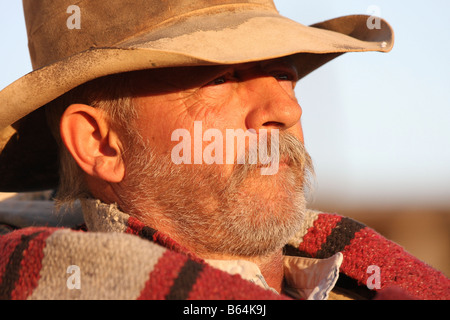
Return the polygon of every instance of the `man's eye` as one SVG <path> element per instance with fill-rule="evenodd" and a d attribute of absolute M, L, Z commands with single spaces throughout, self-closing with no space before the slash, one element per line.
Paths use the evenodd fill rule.
<path fill-rule="evenodd" d="M 210 82 L 208 85 L 219 85 L 224 84 L 228 81 L 227 80 L 226 76 L 222 76 L 220 77 L 219 77 Z"/>
<path fill-rule="evenodd" d="M 292 80 L 292 77 L 290 75 L 284 74 L 280 74 L 278 75 L 274 75 L 275 78 L 281 81 L 288 81 Z"/>

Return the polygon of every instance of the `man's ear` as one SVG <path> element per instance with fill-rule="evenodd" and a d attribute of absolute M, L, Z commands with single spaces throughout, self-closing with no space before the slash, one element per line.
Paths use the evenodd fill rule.
<path fill-rule="evenodd" d="M 117 183 L 122 181 L 125 173 L 125 168 L 122 159 L 122 145 L 117 133 L 112 130 L 110 125 L 104 116 L 104 112 L 100 110 L 87 105 L 79 104 L 73 104 L 66 109 L 61 119 L 60 126 L 60 132 L 62 140 L 74 159 L 83 171 L 89 175 L 111 183 Z"/>

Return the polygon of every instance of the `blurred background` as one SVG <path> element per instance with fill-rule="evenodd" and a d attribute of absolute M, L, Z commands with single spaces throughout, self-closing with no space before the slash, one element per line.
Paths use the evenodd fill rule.
<path fill-rule="evenodd" d="M 391 24 L 395 32 L 395 47 L 390 53 L 348 53 L 321 68 L 305 78 L 298 84 L 297 95 L 303 110 L 302 122 L 305 136 L 305 143 L 314 161 L 316 172 L 315 188 L 311 201 L 311 207 L 328 212 L 336 212 L 363 222 L 404 247 L 411 253 L 450 276 L 450 58 L 450 20 L 447 16 L 450 6 L 450 2 L 443 0 L 386 1 L 382 0 L 326 0 L 308 1 L 274 0 L 281 14 L 307 25 L 345 15 L 364 14 L 380 16 Z"/>
<path fill-rule="evenodd" d="M 347 53 L 301 80 L 297 88 L 297 94 L 303 109 L 302 123 L 307 147 L 315 163 L 316 175 L 310 206 L 319 210 L 338 213 L 361 221 L 402 246 L 409 252 L 450 276 L 450 63 L 448 55 L 450 51 L 450 2 L 443 0 L 419 0 L 401 1 L 375 0 L 319 0 L 313 1 L 274 0 L 281 14 L 307 25 L 348 14 L 364 14 L 380 16 L 388 21 L 394 29 L 396 42 L 393 51 L 387 54 L 375 53 Z M 0 1 L 0 33 L 2 41 L 0 53 L 0 90 L 32 70 L 28 54 L 26 33 L 21 0 Z M 0 198 L 10 198 L 13 194 L 0 194 Z"/>

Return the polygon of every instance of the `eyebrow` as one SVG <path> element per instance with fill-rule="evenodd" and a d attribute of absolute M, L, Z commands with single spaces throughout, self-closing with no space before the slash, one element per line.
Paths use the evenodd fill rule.
<path fill-rule="evenodd" d="M 193 67 L 181 67 L 153 70 L 147 70 L 151 72 L 146 78 L 149 79 L 149 84 L 157 82 L 160 86 L 158 92 L 171 92 L 179 90 L 188 89 L 202 86 L 210 82 L 216 78 L 229 72 L 233 74 L 241 70 L 249 68 L 249 69 L 257 67 L 262 71 L 273 66 L 279 65 L 292 70 L 298 75 L 298 70 L 290 57 L 284 57 L 262 61 L 258 61 L 240 64 L 220 65 L 213 65 Z M 144 90 L 144 91 L 148 91 L 148 87 Z"/>
<path fill-rule="evenodd" d="M 271 66 L 275 66 L 280 65 L 284 67 L 286 67 L 296 72 L 297 77 L 297 79 L 299 74 L 298 69 L 292 58 L 289 55 L 288 57 L 284 57 L 271 60 L 263 61 L 261 65 L 262 65 L 263 68 L 270 68 Z"/>
<path fill-rule="evenodd" d="M 228 72 L 233 74 L 240 70 L 246 69 L 257 68 L 263 71 L 270 68 L 279 66 L 290 69 L 290 70 L 294 71 L 298 79 L 298 70 L 293 60 L 289 57 L 280 57 L 282 58 L 277 58 L 269 60 L 251 62 L 243 64 L 235 64 L 219 66 L 212 66 L 216 67 L 205 75 L 205 78 L 211 80 L 218 76 L 228 73 Z"/>

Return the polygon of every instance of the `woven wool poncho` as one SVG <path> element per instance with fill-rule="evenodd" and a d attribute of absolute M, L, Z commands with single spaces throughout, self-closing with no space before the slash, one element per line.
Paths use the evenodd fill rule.
<path fill-rule="evenodd" d="M 95 221 L 86 221 L 87 228 L 70 229 L 66 228 L 33 227 L 4 231 L 0 239 L 0 299 L 162 299 L 166 300 L 203 299 L 225 300 L 238 299 L 291 299 L 255 285 L 237 275 L 231 275 L 213 268 L 162 233 L 150 228 L 131 216 L 114 209 L 102 210 L 101 204 L 96 203 L 99 214 Z M 400 246 L 388 240 L 373 230 L 358 222 L 340 215 L 308 211 L 303 227 L 284 248 L 285 255 L 319 258 L 328 258 L 340 251 L 344 257 L 337 286 L 355 298 L 370 299 L 450 299 L 450 281 L 445 275 L 409 254 Z M 367 285 L 370 275 L 369 266 L 378 266 L 380 271 L 380 288 L 369 289 Z M 81 288 L 75 289 L 69 287 L 70 271 L 74 265 L 81 271 Z M 91 225 L 96 231 L 88 231 Z"/>

